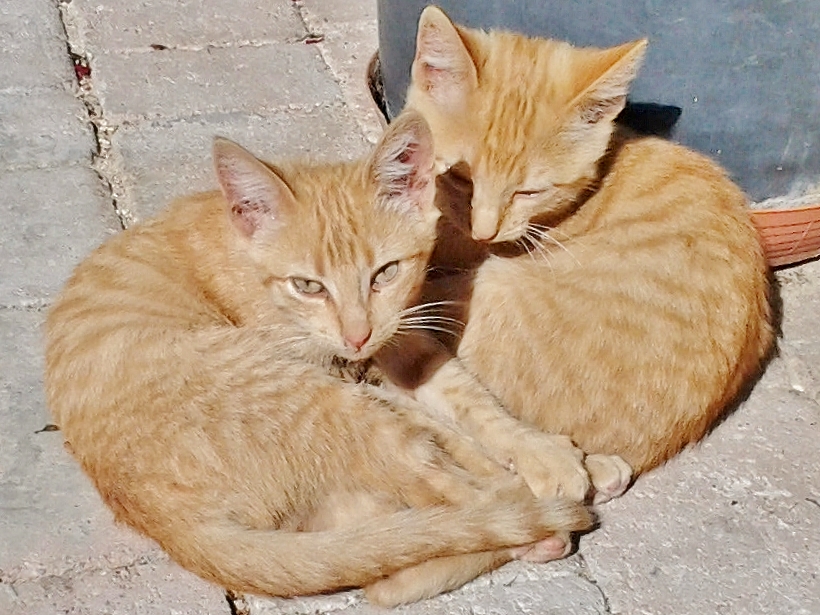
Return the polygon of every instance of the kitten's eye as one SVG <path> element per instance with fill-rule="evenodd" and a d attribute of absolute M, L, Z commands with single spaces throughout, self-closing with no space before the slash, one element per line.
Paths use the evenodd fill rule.
<path fill-rule="evenodd" d="M 372 279 L 372 286 L 377 287 L 385 285 L 395 278 L 398 271 L 399 264 L 398 261 L 391 261 L 378 270 Z"/>
<path fill-rule="evenodd" d="M 318 295 L 325 292 L 325 287 L 318 281 L 295 277 L 290 278 L 290 282 L 297 292 L 308 295 Z"/>
<path fill-rule="evenodd" d="M 547 190 L 519 190 L 514 193 L 514 197 L 533 197 L 543 195 Z"/>

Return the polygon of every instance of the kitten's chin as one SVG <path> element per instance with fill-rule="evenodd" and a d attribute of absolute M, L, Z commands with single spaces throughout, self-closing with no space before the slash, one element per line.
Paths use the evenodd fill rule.
<path fill-rule="evenodd" d="M 353 362 L 361 362 L 370 359 L 375 353 L 377 349 L 374 345 L 367 345 L 358 350 L 359 351 L 346 347 L 340 348 L 336 353 L 338 357 L 346 361 Z"/>

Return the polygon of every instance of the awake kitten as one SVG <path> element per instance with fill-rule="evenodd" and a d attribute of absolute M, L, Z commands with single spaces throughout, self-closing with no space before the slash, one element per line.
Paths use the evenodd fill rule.
<path fill-rule="evenodd" d="M 523 483 L 448 430 L 426 420 L 410 397 L 331 375 L 340 363 L 367 360 L 398 330 L 402 311 L 420 290 L 439 212 L 433 205 L 432 137 L 422 118 L 409 114 L 393 125 L 367 160 L 335 165 L 264 164 L 233 143 L 217 139 L 213 150 L 221 193 L 200 194 L 178 202 L 159 217 L 115 236 L 79 265 L 47 318 L 46 385 L 48 402 L 71 450 L 118 519 L 157 541 L 178 563 L 206 579 L 237 591 L 288 597 L 370 584 L 407 566 L 475 552 L 494 561 L 527 552 L 507 550 L 548 538 L 555 530 L 587 529 L 591 519 L 581 504 L 537 501 Z M 426 596 L 470 579 L 415 576 L 383 601 Z"/>
<path fill-rule="evenodd" d="M 548 433 L 568 436 L 587 453 L 621 455 L 637 473 L 648 471 L 704 436 L 759 371 L 773 344 L 769 272 L 742 193 L 711 160 L 679 146 L 656 138 L 613 138 L 614 120 L 624 106 L 630 82 L 636 74 L 647 43 L 643 40 L 608 49 L 575 48 L 566 43 L 503 32 L 485 32 L 453 25 L 440 9 L 429 7 L 421 15 L 407 108 L 423 114 L 433 130 L 437 164 L 447 175 L 452 193 L 464 192 L 470 204 L 465 224 L 475 241 L 452 231 L 433 259 L 440 275 L 429 284 L 428 299 L 468 301 L 462 313 L 448 316 L 467 321 L 456 352 L 466 367 L 519 419 Z M 598 458 L 592 455 L 586 463 L 593 473 Z"/>

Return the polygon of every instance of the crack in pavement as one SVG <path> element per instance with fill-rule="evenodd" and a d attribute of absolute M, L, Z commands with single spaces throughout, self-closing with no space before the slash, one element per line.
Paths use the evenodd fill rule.
<path fill-rule="evenodd" d="M 600 595 L 603 602 L 605 615 L 614 615 L 611 606 L 608 596 L 593 575 L 584 557 L 581 553 L 577 553 L 576 556 L 580 566 L 580 571 L 578 576 L 594 587 Z"/>
<path fill-rule="evenodd" d="M 10 305 L 0 304 L 0 313 L 5 312 L 39 313 L 47 311 L 51 305 L 51 300 L 36 300 L 34 301 L 26 301 L 19 304 Z"/>
<path fill-rule="evenodd" d="M 109 122 L 105 116 L 103 108 L 93 89 L 91 58 L 82 47 L 78 17 L 72 14 L 73 7 L 70 0 L 58 0 L 57 4 L 61 23 L 65 37 L 67 54 L 74 67 L 77 85 L 77 97 L 85 107 L 96 145 L 96 152 L 92 155 L 91 168 L 98 177 L 110 199 L 115 212 L 123 229 L 128 227 L 133 221 L 134 215 L 120 204 L 125 190 L 116 170 L 112 148 L 112 137 L 118 127 Z"/>
<path fill-rule="evenodd" d="M 303 0 L 292 0 L 292 4 L 304 28 L 306 33 L 302 41 L 307 44 L 314 44 L 317 48 L 322 61 L 340 90 L 341 97 L 344 105 L 350 112 L 361 134 L 368 143 L 375 144 L 382 131 L 381 125 L 374 125 L 355 111 L 356 104 L 351 98 L 349 91 L 349 85 L 344 70 L 338 67 L 331 50 L 328 46 L 325 33 L 320 31 L 320 24 L 315 22 L 319 21 L 305 6 Z M 367 75 L 363 74 L 360 76 L 363 86 L 367 79 Z"/>

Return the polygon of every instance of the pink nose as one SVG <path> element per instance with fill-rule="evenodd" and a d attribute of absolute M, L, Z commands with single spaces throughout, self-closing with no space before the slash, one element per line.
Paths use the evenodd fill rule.
<path fill-rule="evenodd" d="M 368 329 L 365 331 L 356 332 L 345 335 L 345 344 L 358 351 L 365 345 L 370 338 L 372 333 L 372 329 Z"/>

